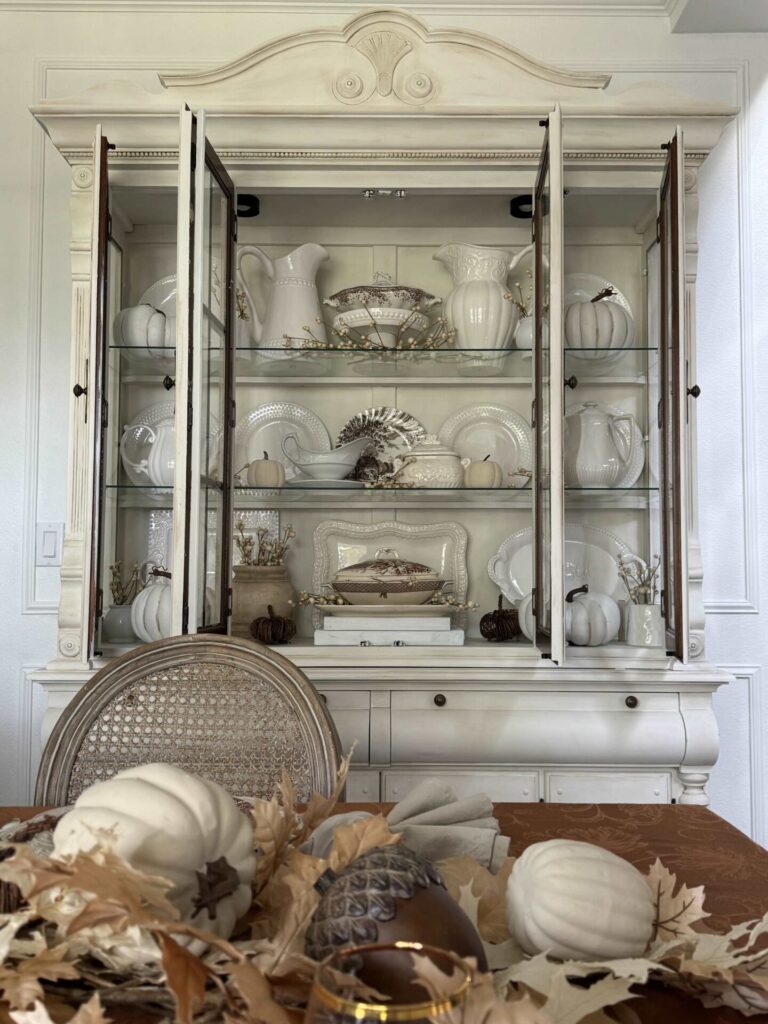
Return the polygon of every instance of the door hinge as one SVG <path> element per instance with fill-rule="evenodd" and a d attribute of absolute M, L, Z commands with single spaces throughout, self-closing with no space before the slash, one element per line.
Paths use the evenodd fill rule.
<path fill-rule="evenodd" d="M 235 398 L 230 398 L 230 411 L 229 424 L 230 428 L 235 429 L 237 420 L 236 409 L 236 402 Z"/>
<path fill-rule="evenodd" d="M 532 429 L 536 429 L 536 400 L 534 399 L 531 404 L 531 425 Z"/>
<path fill-rule="evenodd" d="M 236 243 L 238 240 L 238 219 L 236 213 L 233 218 L 233 222 L 232 233 L 233 239 Z"/>
<path fill-rule="evenodd" d="M 109 422 L 109 405 L 107 399 L 102 399 L 101 422 L 102 429 L 106 430 L 108 426 Z"/>
<path fill-rule="evenodd" d="M 229 587 L 227 591 L 227 614 L 229 617 L 232 613 L 233 591 L 233 587 Z"/>
<path fill-rule="evenodd" d="M 184 604 L 182 611 L 182 616 L 181 631 L 184 636 L 188 633 L 189 619 L 189 606 Z"/>
<path fill-rule="evenodd" d="M 661 239 L 660 234 L 660 216 L 657 216 L 656 221 L 656 244 L 660 244 Z"/>
<path fill-rule="evenodd" d="M 97 591 L 96 600 L 96 618 L 98 619 L 103 616 L 103 589 L 99 588 Z"/>

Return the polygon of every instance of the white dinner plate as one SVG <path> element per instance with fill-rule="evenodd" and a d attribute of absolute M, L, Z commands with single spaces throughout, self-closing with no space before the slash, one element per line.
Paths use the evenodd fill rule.
<path fill-rule="evenodd" d="M 565 522 L 565 593 L 587 584 L 595 592 L 607 594 L 617 600 L 628 597 L 627 591 L 618 574 L 618 557 L 630 554 L 628 545 L 608 531 L 576 523 Z M 531 528 L 525 528 L 506 538 L 488 564 L 488 572 L 491 579 L 511 603 L 517 603 L 531 591 L 533 584 L 533 536 Z"/>
<path fill-rule="evenodd" d="M 520 469 L 533 471 L 533 449 L 531 428 L 523 416 L 503 406 L 484 404 L 464 407 L 453 414 L 444 422 L 439 432 L 439 440 L 462 457 L 481 462 L 488 456 L 500 465 L 505 474 L 504 485 L 509 486 L 524 486 L 528 479 L 516 475 Z"/>
<path fill-rule="evenodd" d="M 263 457 L 265 451 L 270 459 L 284 463 L 286 483 L 298 476 L 300 471 L 283 455 L 282 442 L 290 434 L 295 434 L 303 447 L 319 451 L 331 451 L 331 443 L 328 431 L 318 416 L 306 407 L 291 402 L 271 402 L 257 407 L 240 420 L 235 428 L 234 449 L 234 470 L 238 473 L 245 464 Z"/>

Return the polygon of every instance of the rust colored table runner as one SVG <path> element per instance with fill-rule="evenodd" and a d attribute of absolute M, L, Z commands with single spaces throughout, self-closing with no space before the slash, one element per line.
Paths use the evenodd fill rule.
<path fill-rule="evenodd" d="M 595 843 L 623 857 L 645 872 L 657 857 L 688 886 L 705 885 L 706 907 L 712 916 L 705 922 L 709 928 L 723 929 L 741 921 L 761 916 L 768 908 L 768 852 L 706 808 L 676 805 L 586 804 L 496 804 L 495 811 L 503 834 L 511 837 L 510 854 L 516 856 L 532 843 L 554 838 L 566 838 Z M 647 997 L 628 1003 L 646 1024 L 733 1024 L 764 1017 L 746 1018 L 728 1009 L 706 1010 L 689 999 L 666 990 L 656 989 Z M 14 818 L 28 818 L 43 808 L 0 808 L 0 825 Z M 386 811 L 392 804 L 359 804 L 342 806 L 338 810 L 365 809 L 373 812 Z"/>

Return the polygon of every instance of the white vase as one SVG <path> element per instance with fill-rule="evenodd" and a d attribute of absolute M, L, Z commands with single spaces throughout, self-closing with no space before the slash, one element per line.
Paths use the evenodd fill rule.
<path fill-rule="evenodd" d="M 534 320 L 533 316 L 525 316 L 520 319 L 517 325 L 514 335 L 515 344 L 518 349 L 527 350 L 532 350 L 534 333 Z"/>
<path fill-rule="evenodd" d="M 625 475 L 634 453 L 634 419 L 630 414 L 614 415 L 604 410 L 596 402 L 585 402 L 565 417 L 564 448 L 564 472 L 566 485 L 570 487 L 607 488 L 615 486 Z M 628 424 L 628 443 L 618 426 L 623 422 Z"/>
<path fill-rule="evenodd" d="M 132 609 L 130 603 L 121 605 L 112 605 L 104 615 L 102 619 L 102 640 L 120 644 L 134 643 L 137 639 L 132 627 L 131 620 Z"/>
<path fill-rule="evenodd" d="M 643 647 L 665 647 L 665 627 L 662 619 L 660 606 L 656 604 L 645 605 L 631 603 L 628 610 L 627 632 L 626 641 L 628 645 Z"/>
<path fill-rule="evenodd" d="M 444 264 L 452 274 L 454 286 L 444 303 L 444 313 L 450 328 L 456 331 L 456 347 L 464 349 L 497 350 L 510 348 L 520 312 L 508 296 L 506 283 L 510 262 L 510 254 L 502 249 L 459 243 L 450 243 L 443 246 L 433 255 L 434 259 Z"/>

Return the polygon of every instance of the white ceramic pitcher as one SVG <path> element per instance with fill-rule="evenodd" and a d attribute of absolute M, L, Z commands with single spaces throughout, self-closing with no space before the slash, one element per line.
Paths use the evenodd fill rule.
<path fill-rule="evenodd" d="M 609 488 L 617 485 L 626 472 L 634 454 L 635 436 L 635 422 L 632 414 L 615 415 L 602 408 L 595 402 L 585 402 L 565 416 L 564 449 L 564 472 L 566 485 L 573 487 Z M 621 422 L 629 425 L 626 433 L 618 429 Z"/>
<path fill-rule="evenodd" d="M 510 347 L 519 317 L 519 310 L 508 296 L 507 278 L 512 260 L 510 253 L 503 249 L 460 243 L 446 243 L 433 255 L 433 259 L 444 264 L 450 270 L 455 286 L 444 302 L 444 312 L 450 327 L 456 331 L 456 344 L 458 348 L 502 350 Z"/>
<path fill-rule="evenodd" d="M 301 340 L 308 337 L 306 326 L 322 342 L 327 341 L 315 278 L 320 264 L 330 256 L 325 248 L 315 243 L 305 243 L 286 255 L 272 260 L 259 246 L 245 245 L 238 249 L 238 264 L 239 284 L 244 296 L 250 318 L 252 341 L 261 348 L 280 349 L 287 347 L 301 347 Z M 253 299 L 245 285 L 242 273 L 243 257 L 253 255 L 263 266 L 271 283 L 264 317 L 258 316 Z M 294 341 L 286 346 L 286 335 Z"/>

